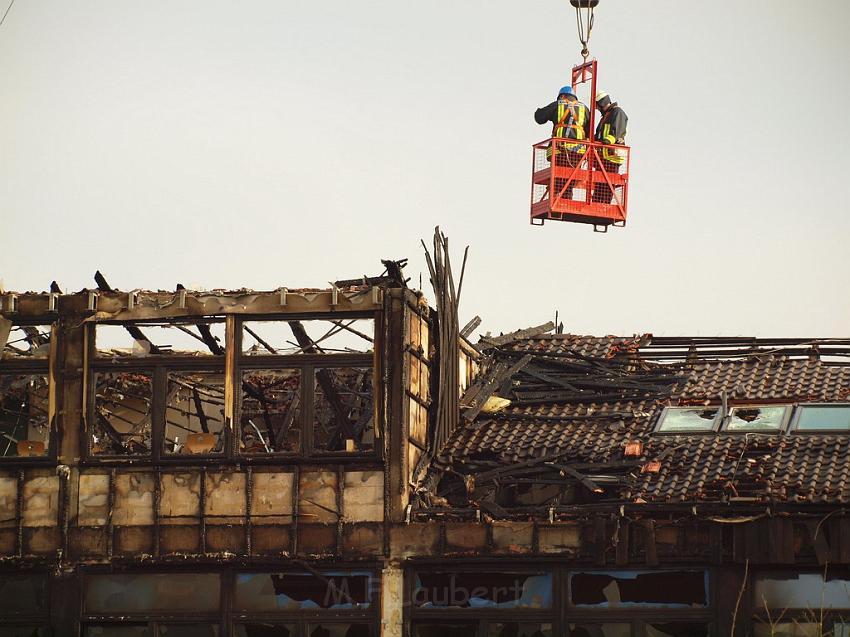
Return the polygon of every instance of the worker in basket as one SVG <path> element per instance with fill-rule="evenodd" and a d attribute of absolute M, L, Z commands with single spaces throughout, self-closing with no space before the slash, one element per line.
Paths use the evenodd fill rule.
<path fill-rule="evenodd" d="M 553 123 L 552 141 L 547 149 L 547 160 L 551 162 L 554 154 L 556 166 L 576 167 L 584 157 L 587 150 L 587 144 L 566 142 L 565 139 L 584 140 L 589 139 L 589 108 L 577 99 L 572 86 L 564 86 L 559 91 L 556 101 L 536 110 L 534 116 L 536 122 L 541 125 L 549 122 Z M 556 177 L 552 198 L 571 199 L 575 179 L 567 185 L 565 179 Z"/>
<path fill-rule="evenodd" d="M 628 118 L 626 114 L 617 102 L 613 102 L 608 92 L 600 91 L 595 96 L 596 107 L 602 115 L 596 129 L 594 139 L 607 145 L 597 149 L 594 161 L 595 169 L 617 175 L 625 161 L 626 152 L 613 146 L 618 145 L 624 145 L 627 130 Z M 606 183 L 597 183 L 592 196 L 592 202 L 612 204 L 612 192 L 610 186 Z"/>

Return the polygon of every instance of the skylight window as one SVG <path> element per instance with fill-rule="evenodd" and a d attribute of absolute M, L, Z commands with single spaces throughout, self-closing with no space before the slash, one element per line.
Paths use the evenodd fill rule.
<path fill-rule="evenodd" d="M 672 406 L 664 408 L 655 431 L 665 433 L 677 433 L 708 432 L 716 430 L 719 411 L 719 407 L 689 407 Z"/>
<path fill-rule="evenodd" d="M 782 430 L 786 422 L 786 418 L 790 405 L 747 405 L 745 406 L 735 406 L 730 409 L 728 420 L 724 427 L 724 431 L 740 431 L 744 432 L 763 431 L 769 432 Z"/>
<path fill-rule="evenodd" d="M 807 405 L 799 405 L 796 412 L 794 430 L 810 432 L 822 431 L 829 432 L 845 432 L 850 431 L 850 404 L 811 404 Z"/>

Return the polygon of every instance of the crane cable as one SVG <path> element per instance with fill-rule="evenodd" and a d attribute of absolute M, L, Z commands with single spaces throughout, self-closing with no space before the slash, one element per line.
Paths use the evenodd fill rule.
<path fill-rule="evenodd" d="M 586 63 L 589 54 L 588 43 L 594 23 L 594 7 L 596 3 L 590 1 L 580 2 L 573 3 L 576 13 L 576 19 L 579 39 L 582 45 L 581 55 Z M 583 18 L 582 16 L 582 8 L 586 10 Z"/>

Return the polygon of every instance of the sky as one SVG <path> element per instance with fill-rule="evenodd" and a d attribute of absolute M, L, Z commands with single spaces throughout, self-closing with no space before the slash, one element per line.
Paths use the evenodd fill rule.
<path fill-rule="evenodd" d="M 461 323 L 480 314 L 483 330 L 496 333 L 544 323 L 558 311 L 566 332 L 593 334 L 717 335 L 846 337 L 850 331 L 850 209 L 846 187 L 850 170 L 850 131 L 843 111 L 849 102 L 850 4 L 844 0 L 716 2 L 688 0 L 601 0 L 589 48 L 599 63 L 599 84 L 627 111 L 632 152 L 628 226 L 602 234 L 573 223 L 528 224 L 531 146 L 551 133 L 533 122 L 533 110 L 551 101 L 580 58 L 574 11 L 566 0 L 432 0 L 218 1 L 16 0 L 0 30 L 0 277 L 6 290 L 45 290 L 55 278 L 66 292 L 92 287 L 95 269 L 119 289 L 229 288 L 326 287 L 329 281 L 381 273 L 380 258 L 410 258 L 407 275 L 431 295 L 420 239 L 430 242 L 437 224 L 449 237 L 457 276 L 464 246 L 470 245 L 460 310 Z"/>

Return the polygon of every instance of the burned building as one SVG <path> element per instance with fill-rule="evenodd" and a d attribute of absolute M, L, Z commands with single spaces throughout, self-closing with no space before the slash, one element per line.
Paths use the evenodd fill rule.
<path fill-rule="evenodd" d="M 315 637 L 323 636 L 460 637 L 787 635 L 850 635 L 850 339 L 593 337 L 554 333 L 551 325 L 469 340 L 475 325 L 457 325 L 457 291 L 444 254 L 433 254 L 433 300 L 407 287 L 395 263 L 384 276 L 338 282 L 326 289 L 117 291 L 99 277 L 98 288 L 74 293 L 4 293 L 0 310 L 0 635 Z"/>

